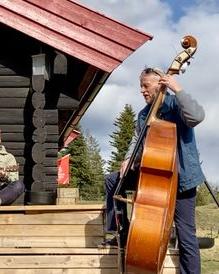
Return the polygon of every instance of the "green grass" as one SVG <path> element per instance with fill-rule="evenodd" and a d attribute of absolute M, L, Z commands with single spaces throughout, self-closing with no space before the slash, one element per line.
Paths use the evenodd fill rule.
<path fill-rule="evenodd" d="M 202 249 L 200 250 L 201 254 L 201 258 L 202 274 L 219 274 L 219 234 L 218 236 L 219 230 L 219 210 L 217 206 L 213 204 L 211 204 L 204 206 L 200 206 L 196 208 L 196 214 L 197 232 L 197 236 L 204 236 L 211 237 L 215 238 L 215 246 L 209 249 Z"/>
<path fill-rule="evenodd" d="M 205 230 L 214 230 L 218 231 L 219 229 L 219 211 L 218 207 L 214 204 L 208 204 L 210 205 L 200 206 L 196 207 L 196 221 L 198 229 Z"/>
<path fill-rule="evenodd" d="M 202 249 L 201 252 L 201 256 L 202 274 L 219 274 L 219 238 L 215 239 L 215 246 L 210 249 Z"/>

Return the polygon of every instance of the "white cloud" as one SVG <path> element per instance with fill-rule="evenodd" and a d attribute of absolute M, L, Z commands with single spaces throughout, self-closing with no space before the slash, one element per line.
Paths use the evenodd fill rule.
<path fill-rule="evenodd" d="M 198 49 L 186 73 L 178 78 L 185 89 L 202 104 L 206 112 L 206 118 L 204 122 L 197 127 L 196 134 L 204 170 L 209 181 L 219 184 L 219 174 L 218 170 L 219 154 L 219 125 L 218 121 L 219 113 L 219 36 L 217 35 L 219 22 L 219 6 L 218 1 L 208 0 L 200 0 L 196 1 L 196 5 L 191 5 L 184 10 L 184 15 L 175 22 L 172 21 L 171 17 L 174 12 L 168 4 L 168 1 L 148 0 L 137 1 L 119 0 L 81 0 L 80 2 L 98 11 L 123 22 L 135 28 L 137 28 L 147 33 L 151 33 L 154 37 L 153 41 L 148 42 L 131 55 L 121 66 L 114 71 L 85 115 L 82 121 L 83 127 L 88 127 L 92 134 L 98 141 L 101 146 L 103 156 L 108 159 L 110 155 L 111 149 L 109 145 L 109 135 L 113 129 L 113 123 L 117 115 L 122 111 L 125 104 L 131 104 L 136 112 L 142 108 L 144 102 L 140 96 L 138 78 L 140 72 L 145 65 L 154 66 L 158 66 L 167 69 L 175 55 L 181 51 L 180 40 L 184 35 L 190 34 L 195 36 L 198 41 Z"/>

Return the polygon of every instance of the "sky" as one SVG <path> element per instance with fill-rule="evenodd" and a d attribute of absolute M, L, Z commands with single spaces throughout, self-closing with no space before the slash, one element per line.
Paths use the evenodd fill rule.
<path fill-rule="evenodd" d="M 81 120 L 81 124 L 84 130 L 86 130 L 96 139 L 100 146 L 102 156 L 105 160 L 109 160 L 113 148 L 109 144 L 109 136 L 115 129 L 113 123 L 124 108 L 125 104 L 130 104 L 136 113 L 144 107 L 145 103 L 140 93 L 139 78 L 139 74 L 145 66 L 154 67 L 159 67 L 166 71 L 177 54 L 183 50 L 180 44 L 180 39 L 186 35 L 193 35 L 198 40 L 198 48 L 186 72 L 176 77 L 185 91 L 191 94 L 204 108 L 206 115 L 205 120 L 195 128 L 197 144 L 200 155 L 200 159 L 202 163 L 202 167 L 208 181 L 213 184 L 219 186 L 219 67 L 219 34 L 218 30 L 219 22 L 219 0 L 183 0 L 179 1 L 169 0 L 80 0 L 78 2 L 101 13 L 142 31 L 153 35 L 153 40 L 146 43 L 138 49 L 130 56 L 117 68 L 113 72 Z"/>

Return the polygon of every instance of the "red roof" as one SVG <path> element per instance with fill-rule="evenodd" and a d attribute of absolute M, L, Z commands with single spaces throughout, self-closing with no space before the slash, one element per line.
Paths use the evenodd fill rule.
<path fill-rule="evenodd" d="M 63 52 L 86 62 L 102 70 L 110 73 L 114 69 L 127 57 L 140 46 L 148 40 L 153 38 L 152 36 L 129 27 L 103 15 L 91 10 L 72 0 L 0 0 L 0 22 L 43 42 Z"/>

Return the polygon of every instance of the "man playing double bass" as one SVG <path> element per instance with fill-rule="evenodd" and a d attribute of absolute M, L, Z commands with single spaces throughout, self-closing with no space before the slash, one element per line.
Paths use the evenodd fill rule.
<path fill-rule="evenodd" d="M 196 187 L 204 181 L 205 177 L 200 166 L 199 155 L 197 150 L 194 132 L 194 127 L 203 121 L 205 114 L 203 109 L 180 85 L 173 76 L 163 73 L 160 69 L 154 68 L 145 68 L 140 75 L 140 82 L 141 92 L 146 102 L 146 106 L 139 112 L 138 117 L 135 134 L 132 140 L 124 161 L 121 166 L 120 172 L 114 172 L 106 176 L 105 184 L 106 194 L 106 231 L 110 233 L 116 230 L 115 212 L 113 204 L 113 196 L 116 188 L 126 168 L 137 141 L 140 132 L 148 113 L 157 93 L 163 84 L 174 93 L 172 94 L 167 92 L 164 100 L 158 112 L 158 118 L 176 123 L 177 131 L 178 177 L 178 189 L 177 193 L 175 214 L 174 219 L 178 240 L 180 264 L 180 274 L 200 274 L 200 257 L 198 241 L 196 237 L 195 215 Z M 143 144 L 141 150 L 140 148 L 135 160 L 132 169 L 128 174 L 124 188 L 133 187 L 133 182 L 137 179 L 138 169 L 142 154 Z M 127 216 L 125 203 L 117 202 L 122 211 L 124 216 Z M 105 242 L 106 245 L 116 245 L 116 237 Z M 128 218 L 124 217 L 127 221 L 124 223 L 128 226 Z"/>

